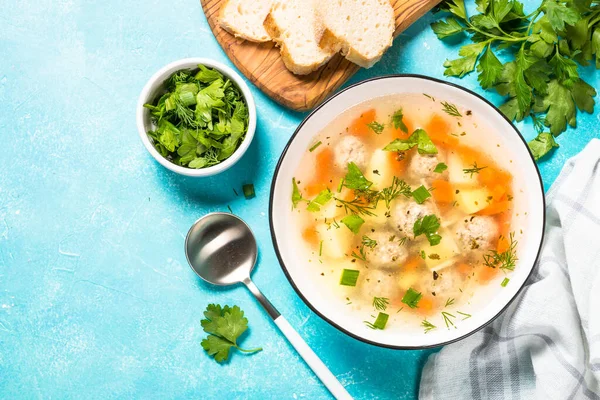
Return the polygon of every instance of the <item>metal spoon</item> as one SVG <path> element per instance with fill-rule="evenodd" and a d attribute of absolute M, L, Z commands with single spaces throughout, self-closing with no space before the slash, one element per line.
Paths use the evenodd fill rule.
<path fill-rule="evenodd" d="M 205 281 L 216 285 L 225 286 L 243 283 L 256 298 L 273 320 L 280 330 L 308 365 L 336 399 L 353 399 L 337 379 L 288 322 L 275 308 L 260 291 L 250 278 L 250 274 L 256 263 L 258 251 L 255 238 L 251 230 L 243 220 L 229 213 L 211 213 L 197 220 L 188 232 L 185 243 L 185 250 L 188 263 L 197 275 Z"/>

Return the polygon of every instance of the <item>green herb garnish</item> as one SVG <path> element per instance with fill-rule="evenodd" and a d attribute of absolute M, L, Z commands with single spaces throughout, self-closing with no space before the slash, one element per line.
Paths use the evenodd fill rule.
<path fill-rule="evenodd" d="M 392 201 L 401 195 L 403 195 L 406 197 L 410 197 L 412 193 L 411 187 L 405 181 L 398 178 L 394 175 L 392 183 L 389 187 L 383 189 L 380 193 L 380 198 L 384 200 L 387 209 L 389 209 Z"/>
<path fill-rule="evenodd" d="M 419 204 L 421 204 L 426 200 L 431 197 L 431 193 L 422 185 L 421 186 L 414 190 L 411 194 L 415 201 Z"/>
<path fill-rule="evenodd" d="M 365 325 L 372 329 L 376 329 L 383 330 L 385 327 L 389 318 L 389 315 L 385 313 L 381 312 L 379 312 L 377 317 L 374 323 L 371 323 L 367 321 L 364 321 Z"/>
<path fill-rule="evenodd" d="M 319 257 L 323 256 L 322 255 L 323 245 L 323 240 L 321 240 L 319 244 Z"/>
<path fill-rule="evenodd" d="M 446 307 L 450 306 L 454 304 L 455 300 L 454 298 L 448 298 L 446 302 L 445 307 Z"/>
<path fill-rule="evenodd" d="M 351 257 L 362 261 L 364 262 L 368 261 L 366 259 L 366 255 L 364 246 L 360 246 L 359 249 L 359 253 L 356 253 L 356 251 L 354 251 L 351 253 Z"/>
<path fill-rule="evenodd" d="M 309 152 L 312 152 L 319 147 L 322 143 L 322 141 L 318 141 L 318 142 L 314 144 L 314 145 L 309 148 Z"/>
<path fill-rule="evenodd" d="M 372 239 L 365 235 L 363 235 L 362 240 L 362 245 L 363 245 L 372 249 L 377 246 L 377 241 Z"/>
<path fill-rule="evenodd" d="M 230 80 L 218 71 L 199 65 L 200 71 L 194 76 L 190 70 L 182 70 L 175 73 L 165 82 L 165 93 L 143 106 L 150 111 L 153 120 L 156 124 L 156 129 L 147 132 L 154 146 L 161 155 L 175 164 L 191 168 L 204 168 L 218 164 L 232 155 L 244 139 L 248 127 L 249 115 L 246 102 L 239 88 Z"/>
<path fill-rule="evenodd" d="M 343 185 L 348 188 L 354 190 L 363 191 L 367 190 L 371 187 L 373 183 L 367 179 L 355 163 L 351 162 L 347 166 L 347 172 L 345 176 L 343 181 Z"/>
<path fill-rule="evenodd" d="M 333 193 L 328 189 L 324 189 L 309 203 L 307 207 L 307 211 L 316 212 L 320 211 L 321 207 L 328 203 L 333 197 Z"/>
<path fill-rule="evenodd" d="M 356 285 L 360 271 L 357 270 L 343 269 L 342 274 L 340 281 L 340 285 L 349 286 L 356 286 Z"/>
<path fill-rule="evenodd" d="M 536 161 L 540 159 L 551 152 L 554 148 L 558 148 L 559 146 L 555 140 L 553 135 L 549 133 L 539 133 L 537 137 L 528 143 L 529 148 L 533 156 Z M 599 46 L 600 44 L 600 32 L 599 34 Z"/>
<path fill-rule="evenodd" d="M 373 307 L 377 310 L 381 311 L 385 311 L 389 303 L 389 299 L 385 297 L 374 297 L 373 300 Z"/>
<path fill-rule="evenodd" d="M 442 173 L 449 168 L 447 166 L 445 163 L 438 163 L 435 168 L 434 171 L 436 173 Z"/>
<path fill-rule="evenodd" d="M 291 208 L 296 208 L 300 201 L 304 200 L 301 194 L 299 189 L 295 178 L 292 178 L 293 189 L 292 192 L 292 203 L 293 207 Z"/>
<path fill-rule="evenodd" d="M 244 195 L 246 199 L 251 199 L 255 197 L 255 192 L 254 185 L 252 184 L 246 184 L 242 186 L 242 190 Z"/>
<path fill-rule="evenodd" d="M 447 113 L 448 115 L 458 117 L 462 117 L 461 113 L 460 113 L 455 105 L 448 102 L 443 101 L 441 103 L 443 107 L 443 111 Z"/>
<path fill-rule="evenodd" d="M 359 216 L 355 214 L 349 214 L 340 221 L 345 225 L 355 234 L 357 234 L 360 229 L 360 228 L 364 223 L 365 221 Z"/>
<path fill-rule="evenodd" d="M 367 125 L 371 130 L 377 134 L 381 134 L 382 133 L 384 129 L 384 125 L 379 123 L 375 121 L 372 122 L 367 124 Z"/>
<path fill-rule="evenodd" d="M 417 307 L 418 303 L 422 297 L 422 294 L 411 288 L 409 288 L 406 292 L 401 301 L 403 303 L 407 305 L 411 308 L 415 308 Z"/>
<path fill-rule="evenodd" d="M 404 124 L 403 119 L 403 112 L 401 108 L 394 112 L 392 116 L 392 123 L 395 129 L 401 129 L 403 132 L 408 133 L 408 129 L 406 125 Z"/>
<path fill-rule="evenodd" d="M 424 328 L 424 330 L 425 334 L 432 330 L 438 328 L 426 319 L 424 319 L 421 324 Z"/>
<path fill-rule="evenodd" d="M 442 315 L 445 323 L 448 329 L 451 326 L 455 326 L 451 318 L 456 318 L 455 315 L 451 314 L 452 313 L 442 311 Z"/>
<path fill-rule="evenodd" d="M 436 147 L 427 134 L 423 129 L 418 129 L 413 132 L 409 138 L 405 139 L 396 139 L 382 149 L 388 151 L 406 151 L 411 149 L 416 146 L 419 154 L 437 154 L 438 152 Z"/>
<path fill-rule="evenodd" d="M 262 348 L 251 349 L 247 350 L 239 347 L 236 340 L 247 330 L 248 324 L 248 320 L 244 316 L 244 312 L 237 306 L 232 307 L 209 304 L 204 312 L 205 319 L 201 319 L 201 325 L 204 331 L 209 334 L 206 338 L 202 340 L 201 345 L 206 352 L 218 362 L 221 363 L 227 360 L 229 356 L 229 352 L 232 347 L 247 353 L 254 353 L 262 350 Z"/>
<path fill-rule="evenodd" d="M 461 320 L 465 320 L 471 317 L 471 314 L 464 313 L 459 311 L 457 311 L 457 313 L 465 317 Z"/>
<path fill-rule="evenodd" d="M 510 280 L 510 279 L 505 277 L 501 283 L 502 288 L 503 287 L 506 287 Z"/>
<path fill-rule="evenodd" d="M 431 214 L 418 219 L 415 222 L 413 228 L 413 233 L 415 237 L 424 234 L 432 247 L 439 244 L 441 240 L 441 236 L 436 232 L 440 227 L 440 221 L 435 215 Z"/>
<path fill-rule="evenodd" d="M 474 162 L 472 168 L 469 168 L 463 169 L 463 173 L 466 174 L 470 174 L 471 179 L 474 173 L 478 173 L 482 170 L 488 167 L 487 166 L 479 167 L 478 167 L 476 162 Z"/>
<path fill-rule="evenodd" d="M 484 261 L 484 265 L 493 268 L 499 268 L 503 270 L 508 270 L 513 271 L 515 267 L 518 260 L 516 253 L 516 248 L 517 242 L 514 238 L 514 233 L 510 233 L 510 243 L 509 248 L 505 251 L 500 253 L 495 250 L 491 250 L 483 256 Z"/>
<path fill-rule="evenodd" d="M 467 32 L 473 42 L 460 48 L 459 52 L 460 58 L 444 62 L 445 75 L 462 77 L 477 68 L 479 84 L 485 89 L 494 88 L 501 96 L 507 96 L 505 102 L 500 108 L 509 119 L 519 121 L 531 116 L 535 123 L 543 115 L 543 123 L 549 128 L 552 135 L 556 136 L 565 131 L 568 125 L 576 127 L 577 110 L 592 113 L 595 105 L 596 90 L 579 76 L 578 65 L 586 66 L 591 61 L 595 61 L 596 68 L 600 68 L 600 4 L 596 2 L 577 2 L 558 0 L 543 0 L 536 9 L 526 15 L 522 2 L 501 0 L 492 1 L 482 0 L 477 1 L 477 14 L 468 17 L 464 0 L 445 0 L 438 8 L 453 14 L 444 21 L 437 21 L 432 24 L 432 28 L 440 40 Z M 500 50 L 509 60 L 503 64 L 496 55 Z"/>

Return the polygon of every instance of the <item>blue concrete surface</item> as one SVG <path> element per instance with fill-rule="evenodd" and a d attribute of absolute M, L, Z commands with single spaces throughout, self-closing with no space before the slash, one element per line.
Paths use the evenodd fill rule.
<path fill-rule="evenodd" d="M 242 287 L 222 291 L 201 283 L 186 265 L 182 239 L 193 221 L 205 213 L 231 208 L 251 225 L 260 240 L 261 260 L 253 278 L 357 399 L 410 399 L 416 396 L 420 368 L 430 351 L 395 351 L 373 347 L 348 338 L 318 318 L 298 299 L 278 266 L 268 234 L 268 189 L 278 156 L 303 115 L 281 108 L 253 87 L 258 107 L 258 130 L 254 143 L 239 165 L 217 178 L 194 180 L 174 175 L 153 161 L 137 137 L 134 114 L 137 97 L 149 76 L 164 64 L 183 57 L 202 56 L 229 62 L 212 36 L 197 0 L 148 1 L 116 0 L 4 0 L 0 17 L 0 328 L 0 398 L 84 398 L 321 399 L 329 395 Z M 434 18 L 429 14 L 400 37 L 378 65 L 355 76 L 351 82 L 394 72 L 421 73 L 442 78 L 444 59 L 456 57 L 456 48 L 437 41 L 427 26 Z M 233 354 L 230 364 L 218 365 L 204 354 L 199 344 L 203 334 L 199 321 L 208 302 L 240 305 L 250 320 L 250 329 L 242 344 L 263 347 L 265 351 L 249 356 Z M 599 113 L 577 117 L 580 126 L 557 139 L 563 148 L 540 166 L 546 187 L 554 180 L 565 160 L 578 152 L 597 132 Z M 257 198 L 248 201 L 233 192 L 249 181 L 255 183 Z M 475 75 L 458 82 L 479 92 Z M 595 87 L 600 86 L 592 68 L 583 72 Z M 534 135 L 530 126 L 519 125 L 527 139 Z M 489 93 L 485 95 L 498 103 L 499 98 Z"/>

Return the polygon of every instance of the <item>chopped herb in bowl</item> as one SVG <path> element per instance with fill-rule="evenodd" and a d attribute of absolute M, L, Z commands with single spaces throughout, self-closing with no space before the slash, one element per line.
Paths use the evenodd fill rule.
<path fill-rule="evenodd" d="M 182 69 L 172 74 L 164 83 L 164 91 L 151 102 L 143 105 L 149 110 L 156 128 L 147 132 L 155 149 L 166 159 L 177 165 L 194 169 L 201 169 L 216 165 L 227 159 L 238 149 L 245 137 L 249 123 L 249 115 L 247 102 L 238 86 L 230 79 L 217 70 L 199 64 L 197 70 Z"/>

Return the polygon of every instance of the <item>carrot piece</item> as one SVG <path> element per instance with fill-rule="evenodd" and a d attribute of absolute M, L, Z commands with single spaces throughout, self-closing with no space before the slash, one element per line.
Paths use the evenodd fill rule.
<path fill-rule="evenodd" d="M 507 211 L 510 207 L 510 202 L 508 201 L 500 201 L 498 202 L 494 202 L 489 205 L 485 208 L 477 213 L 479 215 L 494 215 Z"/>
<path fill-rule="evenodd" d="M 425 127 L 425 130 L 432 141 L 436 146 L 441 146 L 450 148 L 454 148 L 458 146 L 459 142 L 457 137 L 451 135 L 451 128 L 449 123 L 442 117 L 438 115 L 434 115 Z"/>
<path fill-rule="evenodd" d="M 425 315 L 427 315 L 431 314 L 434 310 L 435 303 L 433 298 L 429 296 L 423 296 L 420 300 L 417 305 L 417 309 L 418 313 Z"/>
<path fill-rule="evenodd" d="M 510 247 L 509 239 L 507 237 L 503 236 L 501 236 L 498 241 L 497 248 L 498 249 L 496 249 L 498 253 L 502 253 L 508 250 Z"/>
<path fill-rule="evenodd" d="M 418 257 L 414 257 L 410 259 L 403 265 L 403 270 L 406 271 L 416 270 L 421 264 L 423 260 L 422 258 Z"/>
<path fill-rule="evenodd" d="M 463 275 L 466 276 L 472 273 L 473 269 L 474 268 L 470 265 L 465 263 L 461 263 L 456 267 L 458 272 Z"/>
<path fill-rule="evenodd" d="M 314 227 L 315 226 L 309 226 L 303 230 L 302 235 L 303 239 L 309 244 L 315 247 L 319 245 L 320 239 L 318 234 Z"/>
<path fill-rule="evenodd" d="M 306 195 L 309 197 L 315 196 L 321 191 L 327 188 L 332 178 L 332 173 L 334 161 L 334 157 L 332 149 L 329 147 L 325 147 L 315 155 L 315 160 L 316 164 L 315 173 L 313 179 L 308 183 L 304 189 Z"/>
<path fill-rule="evenodd" d="M 479 178 L 479 182 L 489 187 L 497 185 L 501 185 L 505 187 L 509 185 L 512 180 L 512 175 L 505 171 L 492 167 L 488 165 L 487 167 L 479 171 L 478 178 Z M 479 167 L 486 166 L 479 161 L 477 163 Z"/>
<path fill-rule="evenodd" d="M 433 191 L 431 192 L 433 197 L 437 203 L 452 203 L 454 199 L 454 191 L 452 185 L 448 181 L 442 180 L 433 180 L 432 185 Z"/>
<path fill-rule="evenodd" d="M 499 184 L 495 184 L 491 189 L 491 194 L 493 198 L 494 201 L 500 201 L 504 198 L 507 191 L 507 187 L 505 185 Z"/>
<path fill-rule="evenodd" d="M 370 128 L 366 125 L 375 121 L 376 115 L 376 109 L 371 109 L 364 112 L 357 118 L 352 122 L 348 128 L 348 133 L 358 136 L 362 136 L 366 135 L 370 132 Z"/>
<path fill-rule="evenodd" d="M 477 274 L 478 277 L 480 281 L 484 282 L 488 282 L 489 281 L 495 277 L 499 269 L 497 268 L 493 268 L 485 266 L 481 266 Z"/>
<path fill-rule="evenodd" d="M 405 158 L 398 160 L 398 154 L 395 152 L 389 151 L 391 152 L 387 152 L 388 162 L 390 166 L 391 164 L 391 170 L 394 171 L 394 175 L 398 176 L 402 176 L 407 168 L 408 160 Z"/>

